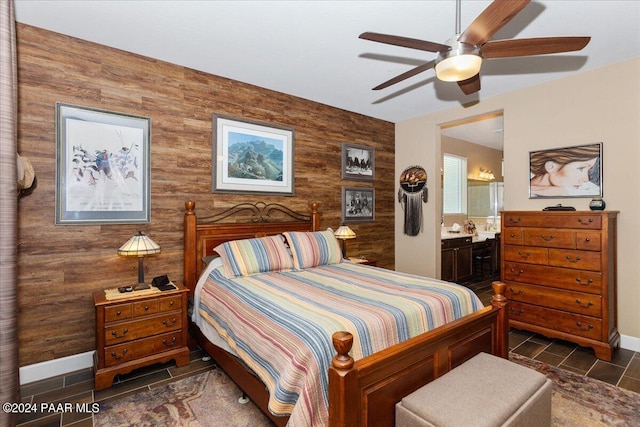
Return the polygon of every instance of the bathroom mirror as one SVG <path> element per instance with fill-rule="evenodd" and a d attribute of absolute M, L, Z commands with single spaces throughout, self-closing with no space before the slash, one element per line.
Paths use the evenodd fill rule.
<path fill-rule="evenodd" d="M 489 222 L 493 223 L 493 221 L 487 221 L 499 216 L 500 211 L 504 209 L 503 194 L 504 185 L 503 182 L 491 182 L 469 179 L 467 182 L 467 201 L 468 217 L 476 222 L 485 223 Z M 477 221 L 482 218 L 484 221 Z"/>

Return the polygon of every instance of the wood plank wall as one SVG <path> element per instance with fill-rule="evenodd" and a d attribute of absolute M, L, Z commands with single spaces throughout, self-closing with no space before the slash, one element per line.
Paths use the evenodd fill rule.
<path fill-rule="evenodd" d="M 358 237 L 348 242 L 349 255 L 363 254 L 378 259 L 381 266 L 394 268 L 394 124 L 276 92 L 114 49 L 18 23 L 19 134 L 18 150 L 31 160 L 37 175 L 37 189 L 19 202 L 19 354 L 21 366 L 94 350 L 94 319 L 92 291 L 137 282 L 137 260 L 122 258 L 116 254 L 116 249 L 140 228 L 162 247 L 161 254 L 144 259 L 146 279 L 165 273 L 173 280 L 182 280 L 182 228 L 184 201 L 197 201 L 196 212 L 227 207 L 243 201 L 259 201 L 282 203 L 303 211 L 316 201 L 322 213 L 321 226 L 337 228 L 340 224 L 341 186 L 375 187 L 376 191 L 375 223 L 352 225 Z M 151 223 L 140 225 L 55 225 L 55 183 L 56 163 L 55 102 L 60 102 L 149 117 L 152 121 L 151 164 Z M 215 113 L 295 128 L 295 197 L 211 194 L 212 117 Z M 340 176 L 342 142 L 361 144 L 375 148 L 375 182 L 343 181 Z"/>

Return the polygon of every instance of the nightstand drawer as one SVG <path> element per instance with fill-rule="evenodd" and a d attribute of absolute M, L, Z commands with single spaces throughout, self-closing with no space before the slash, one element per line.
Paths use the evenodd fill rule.
<path fill-rule="evenodd" d="M 105 366 L 113 366 L 135 359 L 180 347 L 183 345 L 181 337 L 182 332 L 180 331 L 170 333 L 148 338 L 146 338 L 118 345 L 105 348 L 104 353 Z"/>
<path fill-rule="evenodd" d="M 140 301 L 132 303 L 133 309 L 133 317 L 135 318 L 148 315 L 154 314 L 158 312 L 158 299 L 148 299 L 146 300 Z"/>
<path fill-rule="evenodd" d="M 109 322 L 121 320 L 127 320 L 132 318 L 132 307 L 130 303 L 125 304 L 121 304 L 109 306 L 104 308 L 105 316 L 105 322 Z"/>
<path fill-rule="evenodd" d="M 180 309 L 181 305 L 181 295 L 176 295 L 167 297 L 159 298 L 159 311 L 164 312 L 173 310 Z"/>
<path fill-rule="evenodd" d="M 182 328 L 182 312 L 177 312 L 172 314 L 155 316 L 136 321 L 119 323 L 116 325 L 110 325 L 105 327 L 105 345 L 109 346 L 115 344 L 134 340 L 150 336 L 169 331 L 178 330 Z"/>

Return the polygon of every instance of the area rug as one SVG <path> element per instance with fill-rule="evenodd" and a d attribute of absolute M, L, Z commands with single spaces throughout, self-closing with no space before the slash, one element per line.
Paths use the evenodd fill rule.
<path fill-rule="evenodd" d="M 237 402 L 242 393 L 221 369 L 215 369 L 145 392 L 141 392 L 101 406 L 100 412 L 94 415 L 94 426 L 113 427 L 141 426 L 230 427 L 273 427 L 273 423 L 251 402 L 243 404 Z M 613 426 L 640 427 L 640 394 L 618 388 L 603 382 L 579 375 L 515 354 L 510 354 L 512 361 L 541 372 L 553 381 L 552 404 L 552 426 L 588 427 Z"/>
<path fill-rule="evenodd" d="M 241 403 L 237 400 L 243 395 L 240 390 L 221 369 L 215 369 L 150 390 L 142 392 L 108 403 L 102 404 L 99 412 L 94 415 L 94 426 L 115 427 L 155 427 L 159 426 L 202 427 L 271 427 L 275 425 L 251 402 Z"/>
<path fill-rule="evenodd" d="M 633 427 L 640 426 L 640 394 L 616 387 L 610 384 L 552 366 L 514 353 L 510 353 L 510 360 L 533 369 L 545 375 L 553 381 L 552 398 L 552 426 L 582 426 L 586 427 L 597 426 L 608 426 Z"/>

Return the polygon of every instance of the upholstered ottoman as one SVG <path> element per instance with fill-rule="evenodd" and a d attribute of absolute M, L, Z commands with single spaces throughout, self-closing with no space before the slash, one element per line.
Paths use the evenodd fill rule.
<path fill-rule="evenodd" d="M 538 372 L 501 358 L 484 353 L 481 353 L 409 395 L 396 405 L 396 427 L 449 426 L 453 427 L 490 426 L 529 426 L 534 427 L 551 426 L 551 381 Z"/>

